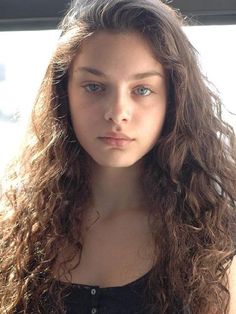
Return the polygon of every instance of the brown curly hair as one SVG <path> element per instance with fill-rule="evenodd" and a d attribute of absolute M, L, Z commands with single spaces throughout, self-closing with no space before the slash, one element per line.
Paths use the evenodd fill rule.
<path fill-rule="evenodd" d="M 85 38 L 103 30 L 118 32 L 136 31 L 142 34 L 150 44 L 156 56 L 166 71 L 168 87 L 168 108 L 162 133 L 155 146 L 144 158 L 143 188 L 146 193 L 150 208 L 150 226 L 159 256 L 149 280 L 150 294 L 150 313 L 173 313 L 176 300 L 184 307 L 185 313 L 228 313 L 229 297 L 227 272 L 235 253 L 236 164 L 235 135 L 232 127 L 222 120 L 221 101 L 213 86 L 201 72 L 198 60 L 198 53 L 188 40 L 182 29 L 187 22 L 181 15 L 159 0 L 80 0 L 74 2 L 61 24 L 62 32 L 57 47 L 48 67 L 35 103 L 21 152 L 8 167 L 1 197 L 0 270 L 0 313 L 64 313 L 64 299 L 67 287 L 62 287 L 53 280 L 52 273 L 60 250 L 70 246 L 81 252 L 82 246 L 79 241 L 82 213 L 90 203 L 91 195 L 89 168 L 86 163 L 86 154 L 78 142 L 73 130 L 69 113 L 67 92 L 68 74 L 75 55 L 79 53 L 81 44 Z M 60 265 L 65 272 L 66 266 L 75 254 L 73 250 L 71 256 Z"/>

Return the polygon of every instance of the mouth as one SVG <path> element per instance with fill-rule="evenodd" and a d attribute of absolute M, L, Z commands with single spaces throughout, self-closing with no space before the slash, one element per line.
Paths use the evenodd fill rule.
<path fill-rule="evenodd" d="M 115 147 L 125 147 L 131 144 L 134 140 L 132 139 L 125 138 L 109 137 L 99 137 L 99 141 L 100 139 L 104 144 Z"/>
<path fill-rule="evenodd" d="M 103 135 L 99 137 L 104 138 L 109 138 L 121 140 L 132 140 L 132 138 L 131 138 L 125 134 L 120 132 L 119 133 L 117 132 L 108 132 Z"/>

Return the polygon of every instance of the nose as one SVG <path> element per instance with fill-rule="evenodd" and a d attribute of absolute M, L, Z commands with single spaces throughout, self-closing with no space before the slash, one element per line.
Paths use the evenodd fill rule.
<path fill-rule="evenodd" d="M 125 93 L 118 93 L 115 95 L 116 94 L 111 95 L 105 110 L 104 117 L 106 121 L 111 121 L 118 125 L 122 123 L 126 123 L 130 120 L 131 116 L 131 110 L 130 101 L 127 96 L 123 94 Z"/>

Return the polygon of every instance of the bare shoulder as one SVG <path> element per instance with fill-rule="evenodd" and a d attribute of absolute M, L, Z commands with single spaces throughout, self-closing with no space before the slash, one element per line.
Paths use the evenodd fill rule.
<path fill-rule="evenodd" d="M 229 282 L 230 300 L 230 309 L 229 314 L 235 314 L 236 312 L 236 256 L 235 256 L 230 267 L 229 272 Z"/>

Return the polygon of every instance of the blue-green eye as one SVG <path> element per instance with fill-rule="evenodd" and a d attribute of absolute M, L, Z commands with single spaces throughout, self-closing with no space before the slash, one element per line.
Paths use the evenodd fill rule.
<path fill-rule="evenodd" d="M 152 92 L 152 90 L 146 87 L 142 86 L 138 87 L 135 91 L 135 94 L 137 94 L 141 96 L 149 96 Z"/>
<path fill-rule="evenodd" d="M 104 90 L 104 88 L 100 85 L 93 83 L 89 83 L 91 84 L 85 84 L 87 85 L 83 86 L 87 92 L 92 93 L 100 92 Z"/>

